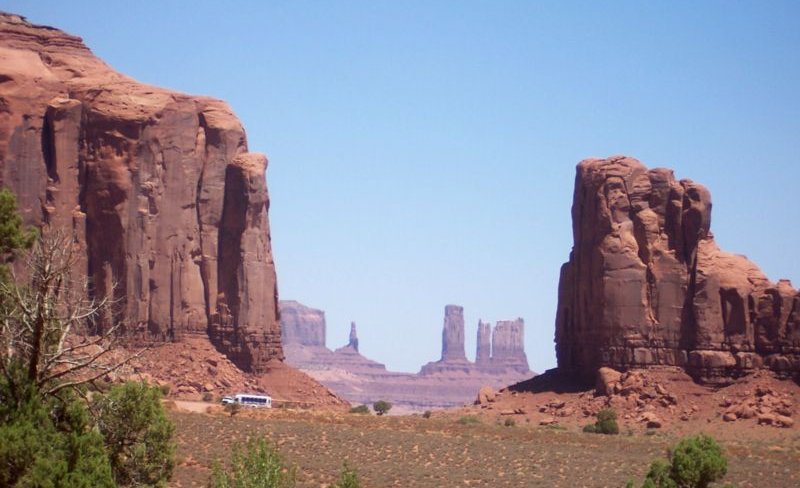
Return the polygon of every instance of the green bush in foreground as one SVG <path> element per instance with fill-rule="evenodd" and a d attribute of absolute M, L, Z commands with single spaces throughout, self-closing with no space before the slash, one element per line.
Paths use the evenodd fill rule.
<path fill-rule="evenodd" d="M 365 405 L 358 405 L 360 406 L 352 407 L 349 411 L 349 413 L 354 414 L 370 414 L 369 406 Z"/>
<path fill-rule="evenodd" d="M 674 447 L 669 454 L 669 461 L 662 459 L 656 459 L 651 465 L 642 488 L 706 488 L 712 483 L 724 477 L 727 471 L 727 461 L 720 446 L 711 437 L 701 434 L 697 436 L 685 438 Z M 632 480 L 626 485 L 630 488 L 634 486 Z"/>
<path fill-rule="evenodd" d="M 373 410 L 380 416 L 385 414 L 389 412 L 392 407 L 391 403 L 384 400 L 379 400 L 373 404 Z"/>
<path fill-rule="evenodd" d="M 360 484 L 356 470 L 352 468 L 345 462 L 341 471 L 339 479 L 330 487 L 332 488 L 360 488 Z"/>
<path fill-rule="evenodd" d="M 616 412 L 612 409 L 603 409 L 598 412 L 596 417 L 597 421 L 593 424 L 589 424 L 583 428 L 583 432 L 590 433 L 594 433 L 611 435 L 615 435 L 619 434 L 619 427 L 616 421 Z"/>
<path fill-rule="evenodd" d="M 129 382 L 122 385 L 114 386 L 109 393 L 96 400 L 94 405 L 97 412 L 97 426 L 104 438 L 115 481 L 121 486 L 165 486 L 174 467 L 175 444 L 172 439 L 174 427 L 166 416 L 161 401 L 161 390 L 157 387 L 151 387 L 144 383 Z"/>
<path fill-rule="evenodd" d="M 114 487 L 110 464 L 103 445 L 103 439 L 99 433 L 91 429 L 85 405 L 69 391 L 64 392 L 61 399 L 52 398 L 44 399 L 31 387 L 17 385 L 16 392 L 10 388 L 4 377 L 0 382 L 0 487 L 56 487 L 71 488 Z"/>
<path fill-rule="evenodd" d="M 293 488 L 295 484 L 295 469 L 286 467 L 279 452 L 263 439 L 251 439 L 243 449 L 238 446 L 234 448 L 229 467 L 226 472 L 218 462 L 214 465 L 210 482 L 208 488 Z"/>

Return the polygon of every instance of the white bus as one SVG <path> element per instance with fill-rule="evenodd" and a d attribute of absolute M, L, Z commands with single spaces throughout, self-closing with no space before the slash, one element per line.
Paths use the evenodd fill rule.
<path fill-rule="evenodd" d="M 225 397 L 221 400 L 223 404 L 239 404 L 245 406 L 260 408 L 272 408 L 272 401 L 271 397 L 265 395 L 245 394 L 237 394 L 233 397 Z"/>

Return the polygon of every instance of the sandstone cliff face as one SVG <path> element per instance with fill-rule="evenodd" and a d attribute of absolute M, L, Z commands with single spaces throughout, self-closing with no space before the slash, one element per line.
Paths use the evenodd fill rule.
<path fill-rule="evenodd" d="M 559 368 L 591 375 L 600 365 L 621 368 L 661 365 L 682 365 L 699 381 L 722 382 L 763 365 L 779 371 L 800 371 L 800 323 L 798 319 L 798 293 L 788 282 L 770 283 L 758 267 L 744 257 L 723 252 L 717 246 L 710 231 L 712 203 L 708 189 L 689 180 L 676 181 L 671 170 L 661 168 L 649 170 L 632 157 L 585 160 L 578 165 L 572 211 L 574 243 L 569 261 L 561 269 L 555 339 Z"/>
<path fill-rule="evenodd" d="M 131 340 L 147 342 L 179 341 L 185 335 L 206 335 L 242 369 L 263 372 L 269 359 L 282 359 L 275 273 L 267 214 L 269 202 L 265 179 L 267 160 L 263 155 L 248 153 L 244 130 L 226 103 L 206 97 L 194 97 L 139 83 L 116 72 L 92 54 L 80 39 L 55 29 L 31 25 L 19 16 L 0 13 L 0 179 L 17 194 L 25 222 L 39 226 L 46 224 L 70 231 L 85 260 L 79 273 L 89 277 L 95 296 L 112 296 L 117 300 L 113 316 L 104 317 L 97 326 L 106 328 L 111 321 L 122 322 Z"/>

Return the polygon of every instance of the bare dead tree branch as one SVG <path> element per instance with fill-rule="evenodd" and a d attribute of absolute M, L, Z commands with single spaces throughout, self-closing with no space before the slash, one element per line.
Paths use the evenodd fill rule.
<path fill-rule="evenodd" d="M 12 367 L 24 367 L 26 381 L 36 385 L 44 395 L 54 395 L 65 388 L 71 388 L 93 382 L 118 369 L 143 353 L 146 349 L 120 359 L 109 353 L 114 349 L 124 329 L 119 322 L 97 331 L 94 326 L 104 320 L 117 302 L 112 295 L 115 287 L 111 287 L 106 296 L 93 297 L 85 273 L 76 267 L 79 261 L 75 241 L 71 234 L 57 229 L 44 228 L 33 248 L 24 255 L 20 272 L 24 279 L 12 271 L 12 281 L 0 281 L 0 370 L 13 387 L 16 380 L 12 377 Z"/>

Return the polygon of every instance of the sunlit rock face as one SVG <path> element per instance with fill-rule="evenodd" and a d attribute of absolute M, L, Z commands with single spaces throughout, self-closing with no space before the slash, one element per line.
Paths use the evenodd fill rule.
<path fill-rule="evenodd" d="M 81 259 L 74 273 L 88 278 L 95 298 L 114 297 L 114 312 L 98 321 L 99 328 L 121 322 L 130 341 L 151 342 L 179 341 L 187 335 L 206 336 L 241 368 L 257 372 L 266 370 L 269 359 L 283 359 L 278 318 L 276 278 L 270 242 L 265 155 L 248 153 L 244 128 L 225 102 L 206 97 L 196 97 L 140 83 L 115 71 L 98 58 L 76 37 L 52 28 L 33 25 L 16 15 L 0 13 L 0 178 L 17 196 L 26 223 L 61 228 L 72 234 Z"/>
<path fill-rule="evenodd" d="M 774 285 L 748 258 L 720 251 L 710 231 L 712 202 L 708 189 L 690 180 L 676 180 L 671 169 L 649 169 L 631 157 L 619 156 L 606 159 L 587 159 L 578 164 L 572 210 L 574 245 L 568 262 L 562 265 L 555 339 L 559 368 L 591 376 L 602 365 L 619 369 L 657 365 L 683 366 L 699 381 L 722 383 L 756 368 L 765 367 L 789 373 L 800 371 L 800 324 L 798 291 L 786 280 Z"/>

